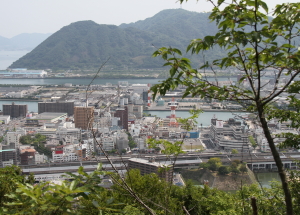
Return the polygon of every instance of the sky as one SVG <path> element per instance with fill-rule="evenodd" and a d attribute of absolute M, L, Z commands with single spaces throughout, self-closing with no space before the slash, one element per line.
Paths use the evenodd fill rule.
<path fill-rule="evenodd" d="M 209 12 L 212 8 L 211 4 L 205 0 L 190 0 L 181 5 L 175 0 L 0 0 L 1 5 L 0 10 L 0 36 L 10 38 L 22 33 L 54 33 L 63 27 L 75 22 L 85 20 L 92 20 L 99 24 L 110 24 L 119 25 L 123 23 L 129 23 L 148 18 L 153 16 L 159 12 L 166 9 L 171 9 L 182 8 L 190 11 L 203 12 Z M 299 0 L 292 0 L 288 1 L 282 0 L 265 0 L 269 6 L 269 8 L 273 8 L 277 4 L 285 2 L 296 2 Z"/>

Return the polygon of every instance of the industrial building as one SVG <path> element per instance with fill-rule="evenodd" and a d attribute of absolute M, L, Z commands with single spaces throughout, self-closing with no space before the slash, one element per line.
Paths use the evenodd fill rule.
<path fill-rule="evenodd" d="M 47 72 L 43 70 L 33 70 L 19 69 L 21 70 L 15 69 L 17 70 L 7 71 L 0 71 L 0 78 L 43 78 L 47 76 Z"/>
<path fill-rule="evenodd" d="M 66 113 L 69 115 L 67 116 L 72 116 L 74 113 L 74 102 L 39 102 L 38 105 L 38 112 L 39 114 L 45 112 L 53 112 L 62 113 Z"/>
<path fill-rule="evenodd" d="M 26 121 L 26 125 L 29 126 L 42 126 L 45 124 L 49 123 L 53 123 L 64 122 L 65 121 L 67 117 L 67 113 L 57 113 L 46 112 L 39 114 L 35 116 L 27 118 Z"/>

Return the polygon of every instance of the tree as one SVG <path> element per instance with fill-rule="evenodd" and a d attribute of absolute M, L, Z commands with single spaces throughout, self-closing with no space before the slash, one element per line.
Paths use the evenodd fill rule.
<path fill-rule="evenodd" d="M 226 175 L 230 173 L 230 170 L 229 172 L 228 167 L 224 166 L 222 166 L 218 168 L 218 173 L 221 175 Z"/>
<path fill-rule="evenodd" d="M 236 149 L 232 149 L 231 152 L 233 154 L 238 154 L 238 150 Z"/>
<path fill-rule="evenodd" d="M 250 136 L 248 137 L 251 144 L 254 149 L 258 146 L 258 145 L 255 140 L 253 136 Z"/>
<path fill-rule="evenodd" d="M 248 171 L 246 166 L 247 165 L 243 163 L 239 168 L 239 172 L 240 170 L 243 174 L 244 173 Z"/>
<path fill-rule="evenodd" d="M 293 207 L 291 195 L 285 170 L 281 159 L 277 150 L 270 130 L 268 127 L 267 114 L 270 114 L 270 108 L 279 96 L 288 89 L 289 85 L 293 82 L 300 72 L 299 61 L 300 54 L 298 37 L 300 32 L 298 27 L 300 15 L 299 11 L 300 7 L 300 3 L 287 3 L 276 6 L 275 10 L 271 13 L 274 18 L 268 18 L 269 10 L 267 4 L 261 0 L 241 0 L 228 3 L 223 0 L 214 1 L 210 0 L 214 7 L 209 19 L 217 24 L 219 31 L 214 35 L 207 36 L 202 39 L 193 39 L 186 49 L 193 54 L 202 54 L 205 60 L 205 51 L 217 47 L 223 49 L 228 55 L 221 59 L 217 59 L 211 62 L 204 62 L 200 68 L 205 72 L 201 74 L 198 69 L 192 68 L 190 60 L 182 56 L 181 51 L 175 48 L 169 47 L 170 48 L 163 47 L 154 52 L 153 57 L 160 56 L 167 62 L 163 66 L 170 66 L 170 77 L 159 84 L 151 88 L 154 93 L 154 99 L 158 92 L 163 95 L 169 90 L 175 89 L 177 86 L 182 85 L 186 87 L 183 97 L 190 95 L 194 97 L 209 98 L 213 99 L 234 101 L 244 106 L 246 111 L 252 112 L 256 114 L 258 123 L 260 124 L 267 140 L 277 167 L 285 197 L 286 209 L 286 214 L 293 214 Z M 205 74 L 206 69 L 210 69 L 216 74 L 216 69 L 222 70 L 235 68 L 240 72 L 241 78 L 235 83 L 225 86 L 221 85 L 217 80 L 213 82 L 208 79 Z M 265 86 L 269 83 L 262 80 L 267 71 L 271 71 L 271 75 L 275 80 L 272 91 L 265 91 Z M 185 0 L 180 0 L 181 4 Z M 283 116 L 279 113 L 278 117 Z"/>
<path fill-rule="evenodd" d="M 16 183 L 24 184 L 26 183 L 31 184 L 35 181 L 31 174 L 27 179 L 25 175 L 22 175 L 22 171 L 20 167 L 14 166 L 7 166 L 3 168 L 0 168 L 0 214 L 2 214 L 3 213 L 2 208 L 4 205 L 4 203 L 10 202 L 10 199 L 6 196 L 9 194 L 13 192 L 17 189 L 17 187 Z"/>
<path fill-rule="evenodd" d="M 222 163 L 220 158 L 210 158 L 207 163 L 208 165 L 208 169 L 210 169 L 212 171 L 216 171 L 220 168 L 218 167 L 221 167 Z"/>

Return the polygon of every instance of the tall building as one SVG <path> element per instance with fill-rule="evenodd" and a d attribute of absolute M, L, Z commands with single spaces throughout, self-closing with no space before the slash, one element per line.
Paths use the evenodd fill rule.
<path fill-rule="evenodd" d="M 38 105 L 38 112 L 39 114 L 45 112 L 52 112 L 63 113 L 67 113 L 69 117 L 70 116 L 74 114 L 74 102 L 39 102 Z"/>
<path fill-rule="evenodd" d="M 126 129 L 128 132 L 128 109 L 126 105 L 124 108 L 118 108 L 114 114 L 114 117 L 120 118 L 118 125 L 123 129 Z"/>
<path fill-rule="evenodd" d="M 94 120 L 94 107 L 74 107 L 74 116 L 75 126 L 76 128 L 80 128 L 85 130 L 92 129 L 93 124 Z"/>
<path fill-rule="evenodd" d="M 12 104 L 3 104 L 3 115 L 10 115 L 11 118 L 25 117 L 26 115 L 28 110 L 27 105 L 17 105 L 13 102 Z"/>

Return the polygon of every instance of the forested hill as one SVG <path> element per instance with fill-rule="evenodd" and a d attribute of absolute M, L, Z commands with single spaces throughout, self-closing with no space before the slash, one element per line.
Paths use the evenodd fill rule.
<path fill-rule="evenodd" d="M 180 9 L 169 9 L 162 11 L 150 18 L 140 21 L 133 23 L 120 25 L 121 28 L 132 27 L 151 32 L 164 34 L 177 40 L 178 40 L 186 46 L 188 42 L 192 39 L 198 38 L 202 38 L 207 35 L 211 35 L 216 33 L 217 29 L 216 25 L 210 22 L 208 16 L 209 18 L 210 13 L 205 13 L 191 12 L 186 10 Z"/>
<path fill-rule="evenodd" d="M 182 9 L 173 9 L 171 10 L 165 10 L 148 19 L 129 24 L 123 24 L 119 26 L 109 25 L 100 25 L 92 21 L 82 21 L 74 23 L 64 27 L 52 35 L 29 53 L 12 64 L 9 68 L 47 69 L 96 69 L 105 61 L 111 57 L 105 69 L 112 70 L 124 70 L 132 68 L 161 68 L 163 63 L 159 58 L 150 57 L 157 47 L 168 46 L 176 47 L 184 50 L 190 39 L 205 37 L 203 36 L 216 32 L 216 28 L 208 19 L 208 13 L 199 13 L 186 11 Z M 214 55 L 218 56 L 221 53 L 216 50 L 207 55 L 207 59 Z"/>

